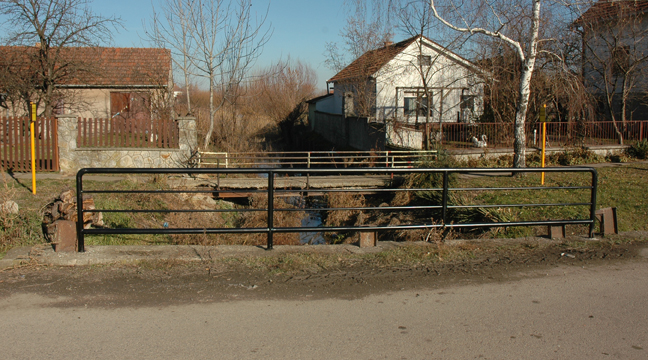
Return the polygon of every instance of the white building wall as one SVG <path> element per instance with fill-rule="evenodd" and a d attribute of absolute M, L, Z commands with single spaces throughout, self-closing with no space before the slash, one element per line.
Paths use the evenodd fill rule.
<path fill-rule="evenodd" d="M 419 115 L 417 120 L 416 115 L 406 116 L 404 112 L 405 104 L 405 97 L 413 95 L 407 93 L 415 92 L 417 88 L 422 92 L 425 83 L 432 94 L 432 104 L 433 110 L 430 122 L 456 122 L 458 118 L 463 121 L 474 120 L 483 113 L 483 85 L 473 71 L 458 63 L 458 60 L 452 59 L 425 45 L 420 46 L 418 41 L 412 44 L 383 67 L 376 75 L 376 120 L 381 122 L 397 117 L 400 121 L 405 120 L 408 124 L 425 123 L 425 115 Z M 469 114 L 460 110 L 461 95 L 476 95 L 475 111 Z M 430 56 L 432 65 L 424 68 L 422 73 L 417 63 L 419 54 Z"/>

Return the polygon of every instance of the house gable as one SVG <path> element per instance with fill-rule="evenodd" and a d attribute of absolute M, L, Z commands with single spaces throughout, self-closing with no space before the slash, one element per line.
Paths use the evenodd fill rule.
<path fill-rule="evenodd" d="M 385 46 L 375 50 L 369 51 L 354 61 L 327 81 L 333 83 L 337 82 L 365 80 L 368 78 L 375 77 L 377 73 L 384 69 L 384 67 L 397 57 L 405 53 L 412 53 L 413 48 L 418 50 L 419 43 L 425 47 L 453 61 L 474 71 L 480 71 L 476 65 L 424 36 L 417 35 L 400 42 Z"/>

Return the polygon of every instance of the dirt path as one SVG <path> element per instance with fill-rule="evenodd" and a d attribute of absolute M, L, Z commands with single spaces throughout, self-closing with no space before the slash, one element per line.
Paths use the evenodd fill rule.
<path fill-rule="evenodd" d="M 206 265 L 142 264 L 138 267 L 28 268 L 0 273 L 0 336 L 3 340 L 2 355 L 8 359 L 86 359 L 91 358 L 146 359 L 210 358 L 227 359 L 609 359 L 645 359 L 648 346 L 648 267 L 648 250 L 632 245 L 621 245 L 598 251 L 578 251 L 570 248 L 568 253 L 536 252 L 531 256 L 476 259 L 460 263 L 446 262 L 437 266 L 380 268 L 349 264 L 336 270 L 274 275 L 240 266 L 207 269 Z"/>
<path fill-rule="evenodd" d="M 551 246 L 544 248 L 517 248 L 511 252 L 502 251 L 485 254 L 473 259 L 453 261 L 444 260 L 425 263 L 411 262 L 401 264 L 398 258 L 387 264 L 376 259 L 346 258 L 328 267 L 306 266 L 293 271 L 279 270 L 280 266 L 260 269 L 265 260 L 256 259 L 252 266 L 244 260 L 208 261 L 188 263 L 173 261 L 146 262 L 135 265 L 117 265 L 70 267 L 31 266 L 0 272 L 0 299 L 19 293 L 30 293 L 57 299 L 52 306 L 71 307 L 79 306 L 94 307 L 140 307 L 228 301 L 239 299 L 253 300 L 264 299 L 279 299 L 283 300 L 339 298 L 356 299 L 371 295 L 403 290 L 432 289 L 467 283 L 478 284 L 505 281 L 531 276 L 540 271 L 558 266 L 591 266 L 642 259 L 643 242 L 630 242 L 596 247 L 571 249 L 560 246 Z M 279 261 L 294 261 L 290 257 Z"/>

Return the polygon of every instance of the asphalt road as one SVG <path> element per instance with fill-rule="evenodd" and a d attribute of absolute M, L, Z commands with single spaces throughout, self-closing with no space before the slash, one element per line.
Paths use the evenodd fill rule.
<path fill-rule="evenodd" d="M 516 281 L 462 284 L 434 290 L 403 291 L 369 296 L 358 300 L 335 299 L 286 301 L 250 300 L 157 307 L 58 307 L 59 299 L 37 296 L 26 287 L 23 292 L 0 300 L 0 358 L 9 359 L 371 359 L 647 359 L 648 353 L 648 260 L 644 258 L 638 261 L 620 262 L 594 267 L 559 266 L 524 274 Z"/>

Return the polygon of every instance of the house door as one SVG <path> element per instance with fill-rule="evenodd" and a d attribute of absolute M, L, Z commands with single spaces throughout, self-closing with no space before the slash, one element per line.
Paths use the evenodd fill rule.
<path fill-rule="evenodd" d="M 31 171 L 31 146 L 30 119 L 27 117 L 2 117 L 0 123 L 0 165 L 4 171 L 25 172 Z M 48 119 L 44 118 L 39 118 L 34 125 L 34 132 L 35 164 L 36 171 L 59 171 L 59 165 L 57 133 L 57 118 L 52 118 Z"/>

